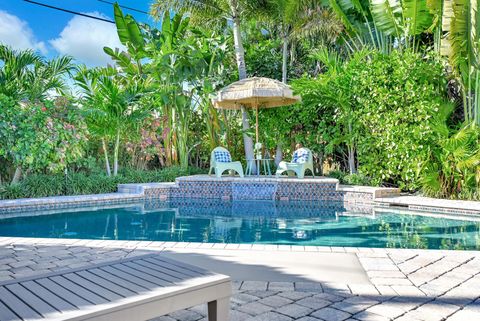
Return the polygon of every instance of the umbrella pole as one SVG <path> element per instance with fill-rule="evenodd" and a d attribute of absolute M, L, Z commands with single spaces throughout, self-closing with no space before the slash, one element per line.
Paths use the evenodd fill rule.
<path fill-rule="evenodd" d="M 256 107 L 256 143 L 260 142 L 259 141 L 259 119 L 258 121 L 259 113 L 259 108 L 257 104 Z"/>

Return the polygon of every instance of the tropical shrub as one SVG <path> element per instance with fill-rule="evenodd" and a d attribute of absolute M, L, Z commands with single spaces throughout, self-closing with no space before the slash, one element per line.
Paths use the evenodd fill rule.
<path fill-rule="evenodd" d="M 308 132 L 307 137 L 315 133 L 322 144 L 324 152 L 345 160 L 343 168 L 348 168 L 351 175 L 359 172 L 376 184 L 383 182 L 397 184 L 403 189 L 413 190 L 419 187 L 418 173 L 421 165 L 428 157 L 428 148 L 436 138 L 431 127 L 432 117 L 444 107 L 446 79 L 442 62 L 436 56 L 425 56 L 409 51 L 397 51 L 387 54 L 376 51 L 359 51 L 344 61 L 339 55 L 324 52 L 320 52 L 316 55 L 329 70 L 315 79 L 305 78 L 294 82 L 294 87 L 303 99 L 301 108 L 297 110 L 301 115 L 313 109 L 316 113 L 310 113 L 308 123 L 317 124 L 313 133 L 308 128 L 301 133 Z"/>
<path fill-rule="evenodd" d="M 0 199 L 10 199 L 40 197 L 68 195 L 73 195 L 96 194 L 117 192 L 117 184 L 128 183 L 172 182 L 178 177 L 203 173 L 206 170 L 193 167 L 187 169 L 183 169 L 178 166 L 173 166 L 162 170 L 146 171 L 127 169 L 121 170 L 117 176 L 108 176 L 103 173 L 96 173 L 88 174 L 84 173 L 52 174 L 33 174 L 26 177 L 19 183 L 5 185 L 0 187 Z"/>
<path fill-rule="evenodd" d="M 377 185 L 370 178 L 358 173 L 350 174 L 337 170 L 335 170 L 328 173 L 328 176 L 334 178 L 338 179 L 341 184 L 354 185 L 359 185 L 366 186 Z"/>
<path fill-rule="evenodd" d="M 360 164 L 359 171 L 375 180 L 390 182 L 396 182 L 403 189 L 412 190 L 419 187 L 418 175 L 421 164 L 428 158 L 428 147 L 435 142 L 437 136 L 433 133 L 432 126 L 433 116 L 445 108 L 444 100 L 445 98 L 446 78 L 443 65 L 436 57 L 424 56 L 409 51 L 401 52 L 396 51 L 389 55 L 373 52 L 361 61 L 355 61 L 346 68 L 352 70 L 353 75 L 351 88 L 354 99 L 355 115 L 362 129 L 362 133 L 358 137 L 358 160 Z"/>
<path fill-rule="evenodd" d="M 62 171 L 70 164 L 82 157 L 84 143 L 86 139 L 86 129 L 82 118 L 76 108 L 72 106 L 68 100 L 59 98 L 54 102 L 47 101 L 43 102 L 19 104 L 4 95 L 0 95 L 0 104 L 2 111 L 0 115 L 0 155 L 8 159 L 16 166 L 28 171 L 52 172 L 53 173 Z"/>
<path fill-rule="evenodd" d="M 423 164 L 421 172 L 421 180 L 423 193 L 428 196 L 444 198 L 455 198 L 480 199 L 480 128 L 474 124 L 465 124 L 458 129 L 451 129 L 448 123 L 448 118 L 453 109 L 450 109 L 436 115 L 433 129 L 433 133 L 437 136 L 435 141 L 429 148 L 429 157 Z"/>

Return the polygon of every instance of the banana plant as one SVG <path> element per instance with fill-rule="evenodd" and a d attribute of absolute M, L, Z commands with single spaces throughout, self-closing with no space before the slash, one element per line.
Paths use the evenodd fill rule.
<path fill-rule="evenodd" d="M 453 14 L 450 21 L 450 29 L 448 35 L 450 49 L 448 53 L 450 63 L 459 82 L 462 91 L 465 120 L 474 122 L 480 125 L 480 17 L 479 6 L 476 0 L 452 0 Z"/>
<path fill-rule="evenodd" d="M 424 33 L 428 33 L 432 31 L 434 27 L 434 16 L 427 5 L 427 0 L 370 0 L 370 4 L 360 0 L 329 0 L 332 8 L 344 25 L 350 41 L 350 47 L 352 51 L 358 50 L 365 46 L 373 47 L 384 52 L 389 52 L 395 47 L 401 48 L 406 47 L 418 50 L 419 40 L 419 36 Z"/>

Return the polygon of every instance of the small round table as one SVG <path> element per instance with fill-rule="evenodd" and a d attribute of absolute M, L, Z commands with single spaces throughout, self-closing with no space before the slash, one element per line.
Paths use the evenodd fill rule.
<path fill-rule="evenodd" d="M 259 176 L 261 167 L 263 167 L 263 171 L 265 175 L 271 176 L 270 162 L 274 160 L 270 158 L 263 158 L 261 159 L 247 159 L 246 176 L 253 176 L 254 174 L 252 173 L 253 169 L 253 165 L 256 164 L 257 170 L 257 174 L 255 175 Z"/>

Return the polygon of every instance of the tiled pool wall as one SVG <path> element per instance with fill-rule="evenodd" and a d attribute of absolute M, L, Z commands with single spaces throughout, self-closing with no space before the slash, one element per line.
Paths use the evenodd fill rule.
<path fill-rule="evenodd" d="M 111 193 L 112 194 L 92 195 L 64 196 L 50 197 L 31 199 L 26 199 L 6 200 L 0 201 L 0 215 L 5 216 L 5 214 L 23 212 L 30 215 L 35 215 L 36 211 L 56 210 L 77 208 L 81 207 L 96 208 L 102 208 L 114 205 L 127 205 L 143 201 L 143 195 L 134 195 Z"/>
<path fill-rule="evenodd" d="M 172 198 L 167 201 L 161 201 L 157 198 L 151 198 L 145 200 L 143 204 L 143 210 L 147 211 L 157 211 L 160 209 L 165 209 L 178 211 L 178 215 L 183 216 L 200 216 L 204 217 L 209 216 L 239 217 L 268 216 L 276 216 L 297 218 L 300 210 L 307 216 L 315 217 L 329 215 L 334 215 L 338 212 L 344 212 L 346 208 L 344 202 L 328 201 L 292 201 L 258 200 L 246 202 L 242 201 L 201 198 Z"/>
<path fill-rule="evenodd" d="M 345 193 L 337 190 L 338 181 L 332 180 L 313 182 L 307 182 L 271 181 L 259 181 L 233 180 L 179 180 L 176 186 L 153 186 L 145 189 L 144 194 L 146 198 L 157 198 L 161 199 L 178 198 L 198 198 L 232 200 L 298 200 L 339 201 L 343 201 Z M 364 195 L 364 199 L 368 199 L 368 195 Z"/>
<path fill-rule="evenodd" d="M 84 207 L 106 206 L 118 204 L 129 204 L 145 201 L 152 206 L 161 207 L 165 201 L 174 199 L 180 203 L 188 203 L 190 199 L 198 200 L 202 199 L 211 205 L 233 200 L 288 201 L 307 201 L 324 202 L 324 204 L 349 202 L 371 204 L 375 196 L 372 192 L 344 191 L 338 189 L 338 181 L 333 179 L 307 179 L 303 180 L 277 179 L 255 179 L 241 180 L 228 178 L 216 179 L 206 176 L 179 178 L 176 183 L 128 184 L 119 184 L 119 193 L 106 194 L 50 197 L 34 199 L 24 199 L 0 201 L 0 214 L 24 212 L 34 214 L 34 211 L 43 211 Z"/>

